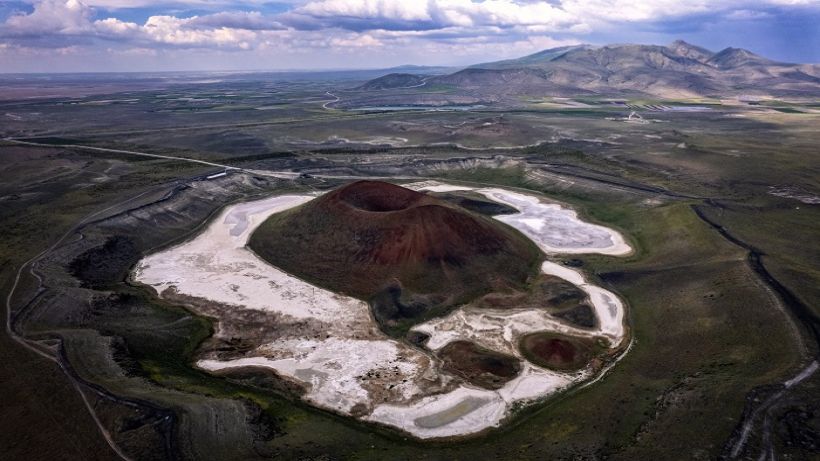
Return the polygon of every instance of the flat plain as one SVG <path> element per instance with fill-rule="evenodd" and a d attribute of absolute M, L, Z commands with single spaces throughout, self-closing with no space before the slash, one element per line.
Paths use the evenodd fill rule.
<path fill-rule="evenodd" d="M 5 97 L 0 102 L 0 172 L 0 236 L 0 264 L 8 327 L 0 352 L 8 364 L 0 374 L 1 405 L 14 415 L 3 419 L 0 436 L 12 459 L 110 459 L 119 454 L 135 459 L 386 459 L 480 459 L 485 458 L 556 459 L 754 459 L 771 449 L 790 459 L 811 459 L 820 447 L 820 374 L 814 373 L 820 335 L 820 238 L 819 108 L 810 100 L 635 99 L 626 108 L 601 97 L 525 100 L 516 105 L 459 108 L 354 107 L 362 81 L 333 78 L 277 82 L 248 75 L 211 83 L 176 83 L 161 87 L 114 88 L 102 95 L 83 94 L 69 81 L 52 85 L 39 98 Z M 550 258 L 560 268 L 581 271 L 589 282 L 622 298 L 632 347 L 600 377 L 515 411 L 508 422 L 479 435 L 425 442 L 389 427 L 355 420 L 302 402 L 293 383 L 250 367 L 212 374 L 196 365 L 202 351 L 222 347 L 243 351 L 244 342 L 223 343 L 216 318 L 178 298 L 160 297 L 130 277 L 141 259 L 195 239 L 228 207 L 282 195 L 313 197 L 360 179 L 380 179 L 402 184 L 448 185 L 480 191 L 503 190 L 540 198 L 576 211 L 580 219 L 617 231 L 633 251 L 616 254 L 556 254 Z M 249 315 L 235 319 L 240 329 L 260 328 L 265 320 Z M 651 107 L 708 107 L 694 111 L 655 110 Z M 644 115 L 641 121 L 629 120 L 634 107 Z M 428 91 L 443 94 L 453 90 L 443 85 Z"/>

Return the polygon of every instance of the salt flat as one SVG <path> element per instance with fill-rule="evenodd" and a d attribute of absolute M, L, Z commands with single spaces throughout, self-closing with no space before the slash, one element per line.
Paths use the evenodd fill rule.
<path fill-rule="evenodd" d="M 610 255 L 625 255 L 631 252 L 631 248 L 619 233 L 606 227 L 585 222 L 578 218 L 577 213 L 558 204 L 545 203 L 535 196 L 494 188 L 475 190 L 483 195 L 498 202 L 510 205 L 519 210 L 517 214 L 496 216 L 497 219 L 510 225 L 529 237 L 546 253 L 562 253 L 567 254 L 594 253 Z"/>
<path fill-rule="evenodd" d="M 290 275 L 263 261 L 245 246 L 251 234 L 269 216 L 310 201 L 314 195 L 285 195 L 228 206 L 201 233 L 184 243 L 147 256 L 136 266 L 132 279 L 155 288 L 161 297 L 185 297 L 219 307 L 218 323 L 227 325 L 238 312 L 250 310 L 273 314 L 278 322 L 311 321 L 310 334 L 290 332 L 260 343 L 240 357 L 223 357 L 208 351 L 196 362 L 198 367 L 213 372 L 252 366 L 267 368 L 304 386 L 304 399 L 317 406 L 400 429 L 422 439 L 466 435 L 500 425 L 517 403 L 539 400 L 595 376 L 591 368 L 572 373 L 547 370 L 527 362 L 516 346 L 522 335 L 549 330 L 579 336 L 607 338 L 611 347 L 619 346 L 625 338 L 623 303 L 612 293 L 587 283 L 581 272 L 547 261 L 542 266 L 543 273 L 558 276 L 580 287 L 588 294 L 598 320 L 596 329 L 575 328 L 538 309 L 495 310 L 460 307 L 448 315 L 414 326 L 415 330 L 431 335 L 424 350 L 387 337 L 378 329 L 365 302 L 319 288 Z M 619 233 L 605 227 L 584 222 L 573 211 L 556 204 L 545 203 L 535 196 L 497 188 L 479 189 L 427 181 L 409 186 L 418 190 L 446 191 L 473 190 L 488 198 L 515 207 L 520 213 L 496 217 L 529 237 L 547 254 L 574 253 L 626 254 L 632 251 Z M 521 373 L 498 390 L 481 389 L 441 370 L 435 351 L 460 338 L 521 359 Z"/>
<path fill-rule="evenodd" d="M 437 181 L 424 181 L 402 185 L 408 188 L 420 191 L 438 192 L 473 191 L 497 202 L 509 205 L 518 210 L 515 214 L 497 216 L 494 218 L 517 229 L 536 243 L 546 254 L 579 254 L 590 253 L 621 256 L 629 254 L 632 250 L 621 234 L 615 230 L 581 220 L 575 211 L 564 207 L 559 204 L 546 202 L 534 195 L 497 188 L 479 188 L 441 183 Z"/>

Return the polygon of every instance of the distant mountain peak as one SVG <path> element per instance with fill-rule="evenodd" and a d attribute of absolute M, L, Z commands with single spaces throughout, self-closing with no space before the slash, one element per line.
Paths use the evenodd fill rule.
<path fill-rule="evenodd" d="M 715 53 L 705 48 L 694 45 L 682 40 L 676 40 L 667 47 L 674 53 L 681 56 L 703 62 L 708 61 Z"/>
<path fill-rule="evenodd" d="M 703 48 L 696 45 L 694 45 L 681 39 L 677 39 L 671 43 L 669 47 L 672 48 L 694 48 L 703 49 Z"/>
<path fill-rule="evenodd" d="M 746 65 L 761 64 L 761 65 L 772 64 L 773 62 L 748 50 L 740 48 L 728 47 L 715 54 L 709 59 L 708 64 L 725 69 L 738 67 Z"/>
<path fill-rule="evenodd" d="M 365 89 L 410 88 L 441 84 L 457 89 L 472 98 L 482 97 L 486 100 L 513 99 L 522 96 L 569 96 L 589 94 L 606 95 L 649 95 L 667 98 L 720 97 L 737 94 L 810 95 L 820 94 L 820 66 L 798 65 L 772 61 L 745 49 L 730 47 L 716 53 L 682 40 L 677 40 L 667 46 L 634 44 L 613 44 L 604 46 L 576 45 L 547 49 L 520 58 L 474 65 L 462 71 L 443 76 L 411 77 L 404 75 L 393 75 L 366 83 Z"/>
<path fill-rule="evenodd" d="M 590 49 L 594 47 L 592 45 L 584 44 L 579 44 L 577 45 L 571 45 L 552 48 L 546 49 L 540 51 L 524 57 L 519 59 L 525 59 L 530 58 L 534 59 L 539 58 L 553 59 L 553 58 L 570 51 L 582 49 Z"/>
<path fill-rule="evenodd" d="M 559 58 L 568 53 L 579 50 L 593 49 L 593 45 L 583 44 L 571 45 L 545 49 L 529 55 L 519 58 L 494 62 L 477 64 L 469 67 L 475 68 L 498 69 L 508 68 L 535 67 L 539 66 Z"/>
<path fill-rule="evenodd" d="M 392 89 L 409 88 L 423 86 L 424 82 L 429 76 L 423 75 L 395 72 L 370 80 L 357 89 L 364 90 L 379 90 Z"/>
<path fill-rule="evenodd" d="M 758 56 L 748 50 L 741 48 L 727 47 L 716 54 L 734 55 L 739 56 L 746 56 L 744 57 L 753 56 Z"/>

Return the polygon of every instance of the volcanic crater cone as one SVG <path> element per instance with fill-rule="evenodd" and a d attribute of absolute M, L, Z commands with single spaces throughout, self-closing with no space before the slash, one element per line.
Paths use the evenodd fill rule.
<path fill-rule="evenodd" d="M 330 192 L 300 207 L 272 216 L 257 229 L 250 239 L 249 246 L 265 260 L 287 272 L 320 286 L 369 301 L 376 319 L 387 333 L 399 334 L 409 326 L 433 315 L 446 313 L 448 307 L 463 303 L 490 292 L 521 289 L 536 272 L 542 255 L 532 242 L 512 228 L 429 195 L 384 182 L 358 181 Z"/>

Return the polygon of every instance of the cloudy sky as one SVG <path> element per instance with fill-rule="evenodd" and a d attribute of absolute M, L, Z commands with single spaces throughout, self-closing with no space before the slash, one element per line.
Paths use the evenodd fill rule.
<path fill-rule="evenodd" d="M 520 56 L 551 47 L 572 44 L 644 43 L 665 44 L 679 38 L 715 50 L 730 46 L 746 48 L 774 59 L 793 62 L 820 62 L 820 0 L 481 0 L 249 0 L 0 0 L 0 72 L 152 71 L 161 70 L 258 70 L 340 68 L 377 68 L 405 64 L 458 65 Z"/>

